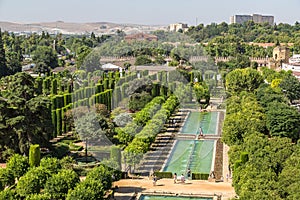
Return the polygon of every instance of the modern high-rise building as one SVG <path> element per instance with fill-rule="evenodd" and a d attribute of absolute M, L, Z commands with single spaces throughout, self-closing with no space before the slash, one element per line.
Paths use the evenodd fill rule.
<path fill-rule="evenodd" d="M 236 23 L 241 24 L 248 21 L 253 21 L 255 23 L 266 23 L 266 22 L 273 26 L 274 22 L 274 16 L 265 16 L 258 14 L 255 14 L 251 15 L 235 15 L 230 17 L 230 23 Z"/>

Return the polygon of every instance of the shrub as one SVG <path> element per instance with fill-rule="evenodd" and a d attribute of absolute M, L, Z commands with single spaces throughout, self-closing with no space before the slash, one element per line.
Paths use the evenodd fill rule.
<path fill-rule="evenodd" d="M 73 169 L 73 165 L 77 163 L 76 162 L 73 158 L 69 156 L 66 156 L 61 159 L 60 160 L 60 164 L 62 169 Z"/>
<path fill-rule="evenodd" d="M 40 162 L 40 148 L 39 144 L 34 144 L 36 145 L 30 145 L 29 154 L 29 163 L 30 167 L 35 167 L 39 166 Z"/>
<path fill-rule="evenodd" d="M 50 175 L 49 171 L 42 167 L 35 167 L 37 168 L 33 168 L 20 178 L 17 184 L 16 189 L 17 193 L 22 197 L 25 197 L 29 195 L 30 194 L 36 194 L 40 193 L 40 190 L 45 187 L 44 186 L 47 180 L 50 176 Z"/>
<path fill-rule="evenodd" d="M 109 171 L 108 168 L 105 167 L 101 165 L 95 168 L 87 174 L 86 179 L 87 180 L 95 180 L 101 182 L 104 189 L 107 190 L 111 188 L 112 184 L 112 175 L 113 175 L 112 171 Z"/>
<path fill-rule="evenodd" d="M 15 182 L 15 180 L 12 172 L 9 170 L 5 168 L 0 168 L 0 190 L 4 190 L 6 186 L 7 187 L 13 185 Z"/>
<path fill-rule="evenodd" d="M 172 172 L 161 172 L 157 171 L 153 173 L 155 174 L 153 175 L 155 175 L 159 178 L 172 178 L 173 176 Z"/>
<path fill-rule="evenodd" d="M 56 174 L 52 176 L 52 177 L 48 179 L 46 183 L 44 192 L 48 194 L 53 199 L 65 199 L 66 196 L 68 192 L 68 190 L 73 189 L 76 185 L 76 184 L 80 182 L 79 176 L 72 170 L 63 170 Z"/>
<path fill-rule="evenodd" d="M 47 194 L 31 194 L 27 196 L 25 200 L 50 200 L 51 199 L 49 195 Z"/>
<path fill-rule="evenodd" d="M 103 186 L 101 182 L 96 180 L 86 180 L 82 182 L 75 187 L 74 190 L 69 190 L 66 200 L 92 200 L 90 199 L 97 200 L 102 200 L 104 195 L 105 189 L 104 191 Z"/>
<path fill-rule="evenodd" d="M 11 172 L 13 173 L 14 177 L 19 179 L 22 176 L 26 173 L 29 168 L 28 158 L 20 155 L 18 154 L 14 154 L 10 159 L 7 164 L 7 169 L 12 171 Z"/>
<path fill-rule="evenodd" d="M 7 189 L 0 192 L 0 200 L 14 200 L 16 199 L 16 195 L 15 191 L 10 189 Z"/>
<path fill-rule="evenodd" d="M 49 158 L 43 158 L 40 163 L 40 166 L 44 168 L 44 169 L 48 171 L 52 174 L 54 174 L 58 172 L 61 168 L 61 166 L 59 160 L 57 158 L 53 158 L 47 157 Z"/>
<path fill-rule="evenodd" d="M 195 180 L 208 180 L 209 174 L 203 173 L 192 173 L 192 179 Z"/>

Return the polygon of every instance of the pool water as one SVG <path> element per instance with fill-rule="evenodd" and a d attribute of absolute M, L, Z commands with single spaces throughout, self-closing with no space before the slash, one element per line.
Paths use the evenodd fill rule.
<path fill-rule="evenodd" d="M 180 200 L 211 200 L 214 198 L 200 197 L 190 197 L 174 196 L 166 196 L 150 195 L 140 195 L 142 196 L 138 199 L 141 200 L 169 200 L 173 199 Z"/>
<path fill-rule="evenodd" d="M 201 173 L 205 173 L 209 174 L 211 170 L 211 166 L 213 157 L 214 145 L 215 142 L 212 140 L 177 140 L 172 152 L 163 169 L 163 171 L 167 171 L 170 172 L 175 173 L 179 176 L 182 174 L 186 175 L 187 170 L 189 167 L 193 174 L 193 172 Z"/>
<path fill-rule="evenodd" d="M 181 131 L 182 134 L 199 134 L 199 128 L 201 127 L 203 135 L 204 134 L 217 134 L 217 128 L 218 118 L 219 112 L 190 112 L 188 117 Z"/>

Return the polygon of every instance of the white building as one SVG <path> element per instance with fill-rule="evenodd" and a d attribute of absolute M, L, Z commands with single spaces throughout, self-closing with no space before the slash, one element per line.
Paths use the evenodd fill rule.
<path fill-rule="evenodd" d="M 169 30 L 175 32 L 179 32 L 177 31 L 182 30 L 184 32 L 188 30 L 188 25 L 183 23 L 177 23 L 173 24 L 170 24 L 169 26 Z"/>
<path fill-rule="evenodd" d="M 253 21 L 255 23 L 266 23 L 266 22 L 273 26 L 274 22 L 274 16 L 266 16 L 258 14 L 254 14 L 252 15 L 235 15 L 230 17 L 230 21 L 231 25 L 233 23 L 241 24 L 248 21 Z"/>
<path fill-rule="evenodd" d="M 300 54 L 295 54 L 290 58 L 289 59 L 289 64 L 293 65 L 296 64 L 300 65 Z"/>

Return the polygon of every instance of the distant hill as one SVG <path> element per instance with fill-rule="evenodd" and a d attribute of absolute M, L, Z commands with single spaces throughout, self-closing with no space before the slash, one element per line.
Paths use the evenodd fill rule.
<path fill-rule="evenodd" d="M 76 23 L 59 21 L 53 22 L 29 23 L 0 22 L 0 26 L 2 31 L 6 31 L 18 33 L 26 33 L 35 32 L 39 33 L 43 31 L 46 31 L 52 34 L 56 33 L 69 34 L 88 34 L 93 32 L 97 35 L 108 34 L 114 34 L 118 30 L 123 30 L 126 34 L 130 34 L 140 32 L 150 32 L 156 30 L 166 30 L 168 26 L 156 25 L 149 25 L 127 24 L 119 24 L 107 22 L 102 22 L 80 23 Z"/>

